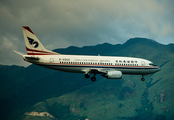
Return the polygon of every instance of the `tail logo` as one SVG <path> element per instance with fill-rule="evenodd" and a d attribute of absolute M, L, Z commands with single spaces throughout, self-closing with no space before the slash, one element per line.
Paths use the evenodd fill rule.
<path fill-rule="evenodd" d="M 33 41 L 35 40 L 29 37 L 27 37 L 30 44 L 30 46 L 31 44 L 33 48 L 37 48 L 39 45 L 37 41 Z"/>

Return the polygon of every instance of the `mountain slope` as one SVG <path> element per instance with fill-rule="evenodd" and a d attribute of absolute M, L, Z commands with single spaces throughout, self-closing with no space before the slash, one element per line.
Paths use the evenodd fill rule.
<path fill-rule="evenodd" d="M 17 66 L 0 66 L 0 91 L 1 95 L 0 102 L 1 110 L 0 115 L 0 119 L 55 119 L 59 118 L 66 119 L 87 119 L 85 118 L 94 119 L 138 119 L 142 116 L 142 119 L 152 118 L 156 119 L 161 118 L 171 119 L 173 112 L 173 80 L 174 48 L 174 44 L 164 45 L 160 44 L 152 40 L 141 38 L 135 38 L 129 40 L 123 44 L 112 45 L 107 43 L 94 46 L 86 46 L 81 48 L 75 47 L 71 47 L 64 49 L 57 49 L 54 51 L 64 54 L 99 55 L 97 54 L 108 56 L 127 56 L 138 57 L 148 59 L 161 66 L 162 70 L 155 74 L 147 77 L 145 82 L 140 81 L 141 76 L 123 76 L 123 79 L 119 80 L 107 80 L 103 77 L 97 76 L 97 81 L 94 83 L 89 80 L 85 79 L 83 74 L 68 73 L 55 71 L 34 65 L 32 65 L 26 68 Z M 33 111 L 38 115 L 40 111 L 44 116 L 33 116 L 29 113 Z M 49 113 L 55 117 L 50 117 L 48 113 Z"/>
<path fill-rule="evenodd" d="M 0 104 L 1 108 L 0 117 L 2 119 L 13 119 L 18 118 L 19 115 L 25 113 L 26 109 L 30 108 L 33 105 L 40 101 L 53 97 L 57 97 L 69 92 L 76 90 L 86 85 L 93 84 L 89 81 L 85 80 L 84 75 L 78 74 L 60 72 L 48 69 L 34 65 L 32 65 L 28 67 L 27 68 L 15 66 L 0 66 L 0 73 L 1 71 L 0 78 L 1 76 L 0 83 L 0 95 L 1 93 Z M 76 78 L 76 80 L 72 79 L 69 79 L 70 75 L 72 78 Z"/>
<path fill-rule="evenodd" d="M 29 112 L 33 111 L 40 112 L 47 111 L 56 118 L 46 117 L 52 119 L 81 119 L 86 118 L 94 120 L 102 119 L 100 120 L 116 119 L 120 120 L 127 119 L 133 119 L 142 120 L 153 119 L 157 120 L 162 119 L 173 119 L 174 93 L 173 95 L 174 81 L 173 75 L 174 71 L 173 69 L 174 61 L 174 49 L 170 46 L 174 45 L 163 45 L 156 42 L 152 40 L 139 38 L 137 38 L 128 40 L 125 44 L 121 45 L 115 45 L 103 44 L 104 51 L 102 55 L 106 55 L 133 56 L 148 59 L 161 66 L 161 71 L 155 74 L 146 77 L 146 81 L 144 82 L 140 81 L 141 76 L 123 76 L 123 79 L 119 80 L 107 80 L 103 78 L 100 78 L 99 82 L 83 87 L 78 90 L 66 94 L 59 97 L 55 97 L 50 99 L 47 99 L 34 105 L 31 111 L 26 111 Z M 82 54 L 89 50 L 81 48 L 73 47 L 67 48 L 72 52 L 76 54 L 77 51 L 80 50 Z M 93 54 L 99 53 L 102 45 L 97 45 L 95 50 Z M 109 46 L 112 48 L 112 52 L 108 50 L 104 46 Z M 28 115 L 24 119 L 32 118 L 36 118 Z M 58 109 L 59 107 L 66 111 L 62 112 Z M 63 116 L 57 116 L 57 114 L 61 114 Z M 119 49 L 114 47 L 119 46 Z M 62 48 L 61 52 L 65 51 Z M 55 50 L 58 52 L 60 50 Z"/>

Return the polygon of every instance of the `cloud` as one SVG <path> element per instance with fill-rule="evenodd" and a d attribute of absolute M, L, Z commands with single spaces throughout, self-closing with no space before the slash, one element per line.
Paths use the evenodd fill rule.
<path fill-rule="evenodd" d="M 17 50 L 20 49 L 18 50 L 22 49 L 20 48 L 25 49 L 25 46 L 21 46 L 19 39 L 14 37 L 15 36 L 2 36 L 0 39 L 0 52 L 1 56 L 0 61 L 1 63 L 0 64 L 11 65 L 15 64 L 18 65 L 22 66 L 26 66 L 30 65 L 30 64 L 23 61 L 22 56 L 18 55 L 13 52 L 13 50 Z M 18 42 L 18 44 L 20 45 L 16 46 Z"/>
<path fill-rule="evenodd" d="M 51 0 L 49 1 L 45 0 L 39 1 L 29 0 L 31 1 L 23 0 L 18 0 L 14 1 L 10 0 L 1 0 L 0 3 L 0 40 L 3 45 L 3 50 L 1 49 L 0 53 L 5 54 L 9 60 L 13 59 L 14 55 L 9 54 L 12 48 L 19 50 L 23 52 L 25 51 L 23 36 L 21 27 L 25 25 L 30 27 L 37 36 L 40 39 L 47 49 L 52 49 L 66 47 L 73 45 L 74 46 L 83 46 L 100 44 L 106 42 L 113 43 L 111 44 L 123 43 L 130 38 L 135 37 L 141 37 L 150 38 L 162 43 L 166 44 L 170 43 L 174 43 L 174 25 L 173 18 L 174 20 L 173 12 L 174 14 L 173 1 L 171 0 L 162 1 L 160 0 L 148 0 L 144 1 L 134 0 L 93 0 L 84 0 L 86 1 L 78 0 L 73 1 L 69 0 Z M 0 60 L 0 64 L 8 64 L 8 63 L 3 60 Z M 15 63 L 10 61 L 9 61 L 9 65 Z M 5 44 L 4 40 L 9 42 Z M 21 61 L 17 63 L 21 65 Z M 11 45 L 11 47 L 7 46 Z M 4 48 L 6 51 L 4 52 Z"/>

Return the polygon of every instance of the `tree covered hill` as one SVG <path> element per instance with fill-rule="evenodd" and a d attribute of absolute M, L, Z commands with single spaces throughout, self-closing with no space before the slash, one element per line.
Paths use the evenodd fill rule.
<path fill-rule="evenodd" d="M 138 57 L 150 60 L 161 67 L 161 71 L 152 75 L 146 77 L 146 82 L 141 82 L 141 76 L 125 76 L 120 80 L 108 80 L 97 75 L 97 81 L 93 83 L 89 80 L 84 78 L 83 74 L 59 72 L 34 65 L 32 65 L 26 68 L 17 66 L 8 66 L 0 65 L 0 91 L 1 95 L 0 102 L 1 110 L 0 115 L 0 119 L 72 119 L 86 119 L 86 118 L 94 120 L 101 119 L 105 120 L 112 119 L 138 119 L 146 120 L 144 119 L 170 119 L 174 117 L 174 93 L 173 95 L 174 87 L 174 76 L 173 78 L 174 70 L 173 71 L 174 63 L 174 44 L 164 45 L 160 44 L 153 40 L 142 38 L 133 38 L 122 44 L 113 45 L 106 43 L 94 46 L 87 46 L 80 48 L 72 46 L 65 49 L 57 49 L 53 51 L 63 54 L 93 55 L 114 56 L 125 56 Z M 25 113 L 34 112 L 47 112 L 55 117 L 46 116 L 33 116 Z"/>

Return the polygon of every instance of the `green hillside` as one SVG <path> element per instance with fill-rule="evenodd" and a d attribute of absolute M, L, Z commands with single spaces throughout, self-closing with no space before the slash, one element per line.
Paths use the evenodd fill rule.
<path fill-rule="evenodd" d="M 92 82 L 91 81 L 87 81 L 84 77 L 84 75 L 78 74 L 60 72 L 48 69 L 34 65 L 32 65 L 26 68 L 17 66 L 2 66 L 1 64 L 0 69 L 0 84 L 0 95 L 1 93 L 0 102 L 0 107 L 1 105 L 0 114 L 0 118 L 1 120 L 8 119 L 18 119 L 18 118 L 22 113 L 22 115 L 32 106 L 38 102 L 49 98 L 56 97 L 60 96 L 64 94 L 78 89 L 84 86 L 92 84 Z M 75 78 L 73 79 L 69 79 L 70 77 Z"/>
<path fill-rule="evenodd" d="M 26 68 L 15 66 L 0 66 L 1 75 L 0 86 L 1 96 L 0 102 L 1 106 L 1 113 L 0 115 L 2 119 L 34 119 L 39 120 L 46 119 L 50 120 L 54 119 L 73 120 L 82 120 L 86 119 L 93 120 L 106 120 L 110 119 L 121 120 L 135 120 L 133 119 L 142 120 L 153 119 L 157 120 L 170 119 L 174 118 L 174 76 L 173 78 L 174 70 L 173 71 L 174 63 L 174 44 L 167 45 L 163 45 L 149 39 L 139 38 L 133 38 L 122 44 L 112 45 L 107 43 L 94 46 L 86 46 L 81 48 L 75 47 L 71 47 L 64 49 L 57 49 L 54 51 L 64 54 L 81 54 L 92 55 L 121 56 L 127 56 L 138 57 L 150 60 L 161 67 L 161 71 L 152 75 L 145 77 L 147 79 L 143 82 L 140 80 L 142 76 L 135 76 L 123 75 L 122 80 L 108 80 L 98 75 L 97 76 L 97 81 L 95 82 L 85 79 L 83 74 L 68 73 L 55 71 L 32 65 Z"/>

